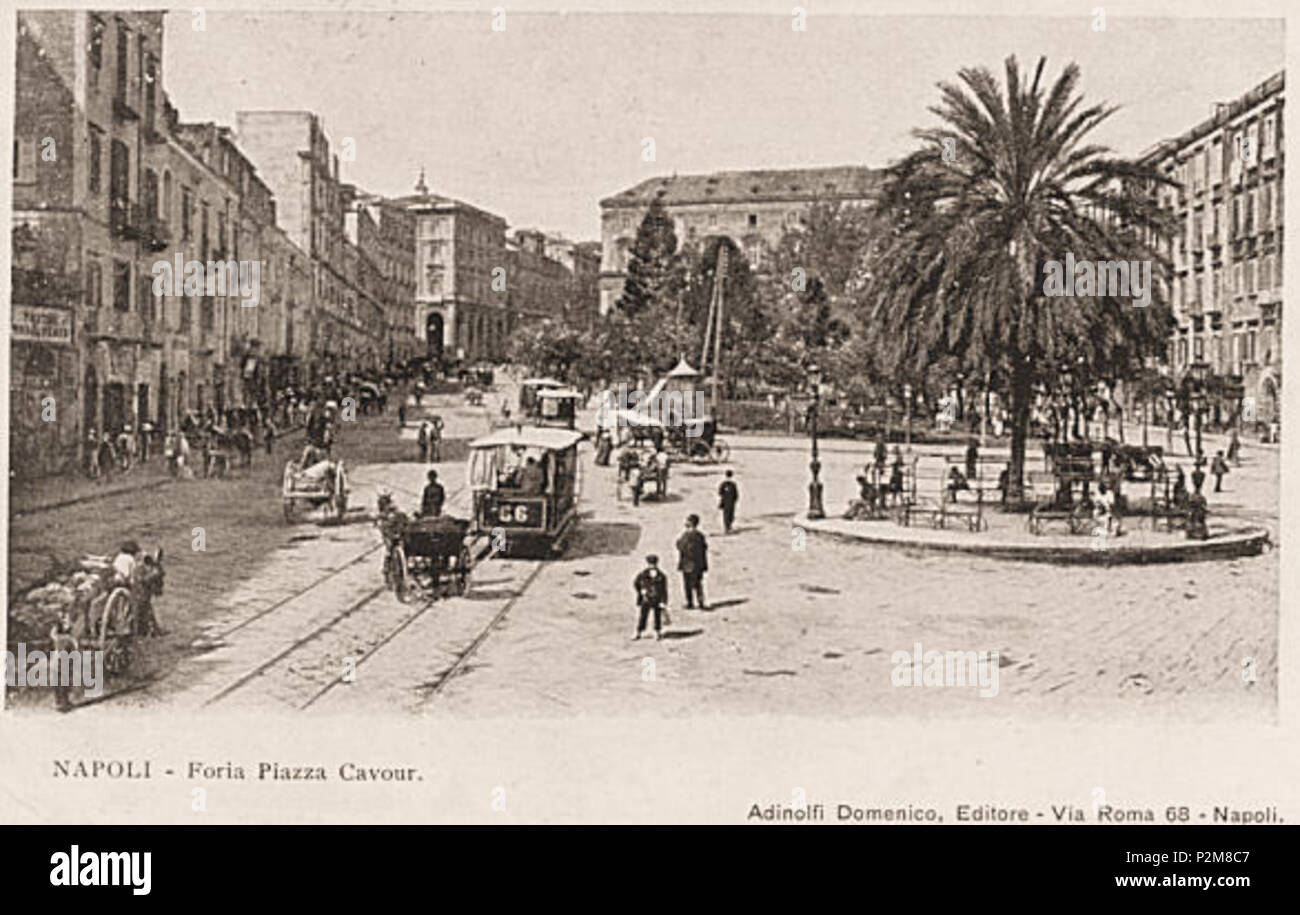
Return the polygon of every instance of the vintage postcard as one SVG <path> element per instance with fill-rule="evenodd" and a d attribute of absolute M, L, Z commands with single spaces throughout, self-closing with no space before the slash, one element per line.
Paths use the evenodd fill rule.
<path fill-rule="evenodd" d="M 173 9 L 39 5 L 14 10 L 3 39 L 12 148 L 7 275 L 7 563 L 0 811 L 33 822 L 184 822 L 1279 823 L 1300 817 L 1288 607 L 1288 412 L 1284 392 L 1284 289 L 1295 278 L 1284 243 L 1288 26 L 1284 5 L 1115 4 L 1090 4 L 484 5 L 221 3 Z"/>

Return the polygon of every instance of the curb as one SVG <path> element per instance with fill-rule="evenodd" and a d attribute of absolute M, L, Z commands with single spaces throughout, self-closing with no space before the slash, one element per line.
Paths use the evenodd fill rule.
<path fill-rule="evenodd" d="M 1228 559 L 1259 555 L 1274 546 L 1266 529 L 1256 526 L 1244 527 L 1205 541 L 1179 541 L 1166 546 L 1110 548 L 1096 551 L 1089 545 L 1074 547 L 1046 546 L 1041 547 L 1014 543 L 927 541 L 846 532 L 825 526 L 823 522 L 796 515 L 795 522 L 813 533 L 845 541 L 896 549 L 959 554 L 996 559 L 1064 565 L 1115 565 L 1160 564 Z"/>

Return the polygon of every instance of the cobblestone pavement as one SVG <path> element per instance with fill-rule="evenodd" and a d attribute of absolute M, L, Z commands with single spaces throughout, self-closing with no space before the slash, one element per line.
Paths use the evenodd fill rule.
<path fill-rule="evenodd" d="M 232 491 L 194 483 L 180 506 L 141 500 L 115 508 L 133 519 L 142 511 L 157 534 L 185 541 L 194 512 L 214 512 L 219 548 L 169 559 L 169 591 L 159 609 L 175 629 L 144 687 L 111 700 L 116 704 L 234 711 L 307 709 L 308 714 L 412 712 L 431 716 L 791 714 L 805 716 L 914 715 L 1073 716 L 1272 720 L 1276 702 L 1279 551 L 1239 561 L 1113 568 L 1066 567 L 922 554 L 800 536 L 792 520 L 806 505 L 807 442 L 776 437 L 732 437 L 733 461 L 742 494 L 736 531 L 723 537 L 715 500 L 722 467 L 684 464 L 673 469 L 668 500 L 634 506 L 617 496 L 612 468 L 592 467 L 590 447 L 582 446 L 583 518 L 566 554 L 556 561 L 489 558 L 475 568 L 469 595 L 402 604 L 382 588 L 380 537 L 365 517 L 381 484 L 407 506 L 417 503 L 425 468 L 415 462 L 414 427 L 398 432 L 388 418 L 363 423 L 348 447 L 354 517 L 341 525 L 285 524 L 279 515 L 278 458 L 232 507 Z M 998 694 L 980 699 L 977 687 L 895 687 L 893 653 L 911 653 L 918 642 L 924 651 L 998 651 Z M 1277 453 L 1249 447 L 1211 507 L 1277 528 Z M 672 622 L 663 641 L 634 641 L 632 578 L 652 550 L 670 574 Z M 711 545 L 707 611 L 683 609 L 673 543 L 690 511 L 701 513 Z M 836 513 L 847 500 L 870 445 L 838 441 L 823 452 L 827 511 Z M 485 431 L 505 392 L 477 410 L 445 397 L 425 403 L 446 418 L 449 444 Z M 453 514 L 468 515 L 461 442 L 440 466 Z M 62 529 L 79 532 L 84 515 L 67 508 L 47 514 Z M 18 519 L 24 550 L 46 535 L 34 520 Z M 1247 658 L 1255 679 L 1242 679 Z"/>
<path fill-rule="evenodd" d="M 670 502 L 635 507 L 615 500 L 610 469 L 588 467 L 586 490 L 593 512 L 569 555 L 547 566 L 490 640 L 483 644 L 469 673 L 452 681 L 426 711 L 446 715 L 565 714 L 791 714 L 833 717 L 876 714 L 1157 716 L 1162 719 L 1242 718 L 1272 720 L 1276 703 L 1278 552 L 1233 562 L 1108 569 L 1051 566 L 921 554 L 808 538 L 799 551 L 791 520 L 805 499 L 806 454 L 754 448 L 744 439 L 732 443 L 742 496 L 737 530 L 724 538 L 714 504 L 720 468 L 684 466 L 675 471 Z M 674 557 L 673 543 L 688 510 L 703 514 L 711 546 L 707 612 L 682 610 L 680 580 L 672 579 L 673 624 L 664 642 L 628 641 L 634 626 L 631 581 L 646 551 Z M 918 641 L 924 650 L 999 651 L 998 696 L 981 700 L 972 688 L 892 687 L 893 652 L 911 652 Z M 1229 494 L 1266 507 L 1277 485 L 1276 455 L 1249 451 Z M 828 510 L 847 499 L 860 453 L 851 448 L 824 456 Z M 1242 681 L 1245 658 L 1253 659 L 1254 681 Z M 1276 509 L 1251 512 L 1276 526 Z"/>

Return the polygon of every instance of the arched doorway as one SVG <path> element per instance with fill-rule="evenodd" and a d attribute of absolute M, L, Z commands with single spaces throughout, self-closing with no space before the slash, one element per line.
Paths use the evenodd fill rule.
<path fill-rule="evenodd" d="M 431 312 L 426 320 L 427 355 L 434 360 L 442 361 L 444 338 L 444 321 L 442 315 L 436 312 Z"/>

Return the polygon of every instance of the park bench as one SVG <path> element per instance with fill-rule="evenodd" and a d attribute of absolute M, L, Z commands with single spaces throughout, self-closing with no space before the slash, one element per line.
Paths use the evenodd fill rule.
<path fill-rule="evenodd" d="M 1057 476 L 1050 472 L 1031 471 L 1028 475 L 1029 488 L 1034 504 L 1028 516 L 1027 523 L 1029 531 L 1036 535 L 1043 534 L 1045 525 L 1054 521 L 1064 521 L 1070 534 L 1076 534 L 1090 530 L 1090 516 L 1081 506 L 1072 504 L 1067 509 L 1056 504 L 1057 484 Z"/>

